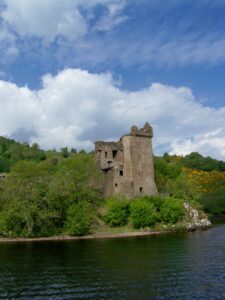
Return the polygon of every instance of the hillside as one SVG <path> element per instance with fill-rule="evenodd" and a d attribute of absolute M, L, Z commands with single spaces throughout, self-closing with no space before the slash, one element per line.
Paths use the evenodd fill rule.
<path fill-rule="evenodd" d="M 83 150 L 78 153 L 74 148 L 70 152 L 66 147 L 58 151 L 42 151 L 37 144 L 31 146 L 23 144 L 4 138 L 0 138 L 0 172 L 6 172 L 8 176 L 0 181 L 0 236 L 26 237 L 59 235 L 64 234 L 85 235 L 91 232 L 111 232 L 115 230 L 122 232 L 145 228 L 160 229 L 173 228 L 174 224 L 183 228 L 185 221 L 187 224 L 187 215 L 184 210 L 183 203 L 188 203 L 193 207 L 199 210 L 204 209 L 208 214 L 216 215 L 225 213 L 225 163 L 208 157 L 204 158 L 199 153 L 193 153 L 184 157 L 164 155 L 163 157 L 155 157 L 155 174 L 159 197 L 142 197 L 129 201 L 125 199 L 102 199 L 102 177 L 96 167 L 92 153 L 87 153 Z"/>
<path fill-rule="evenodd" d="M 184 157 L 176 156 L 170 156 L 166 154 L 162 157 L 155 157 L 155 173 L 156 181 L 159 193 L 176 197 L 199 203 L 208 214 L 216 215 L 225 214 L 225 162 L 216 160 L 209 157 L 204 157 L 198 153 L 192 153 Z"/>
<path fill-rule="evenodd" d="M 5 137 L 0 137 L 0 172 L 9 172 L 10 168 L 14 165 L 19 161 L 24 160 L 40 161 L 46 159 L 46 153 L 42 150 L 40 150 L 38 145 L 34 143 L 31 147 L 30 145 L 26 143 L 22 144 L 15 141 L 11 139 L 3 138 Z"/>

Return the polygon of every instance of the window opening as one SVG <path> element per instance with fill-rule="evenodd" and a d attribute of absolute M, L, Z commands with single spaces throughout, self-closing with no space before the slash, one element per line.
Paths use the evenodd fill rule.
<path fill-rule="evenodd" d="M 113 159 L 115 159 L 117 154 L 117 150 L 114 150 L 112 151 Z"/>
<path fill-rule="evenodd" d="M 140 195 L 142 195 L 143 191 L 143 187 L 140 187 Z"/>

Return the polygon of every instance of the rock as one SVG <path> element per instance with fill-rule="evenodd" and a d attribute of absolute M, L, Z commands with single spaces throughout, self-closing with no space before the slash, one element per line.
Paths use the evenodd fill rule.
<path fill-rule="evenodd" d="M 187 226 L 186 226 L 188 230 L 204 229 L 205 228 L 211 227 L 212 224 L 205 213 L 194 208 L 190 206 L 190 204 L 186 202 L 184 202 L 184 207 L 186 212 Z"/>

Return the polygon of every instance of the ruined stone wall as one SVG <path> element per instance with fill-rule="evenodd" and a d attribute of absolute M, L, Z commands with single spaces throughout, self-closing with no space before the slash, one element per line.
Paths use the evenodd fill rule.
<path fill-rule="evenodd" d="M 116 167 L 111 169 L 105 173 L 104 192 L 104 196 L 105 198 L 110 197 L 117 195 L 123 195 L 124 193 L 124 176 L 120 174 L 123 174 L 123 169 L 120 167 Z"/>
<path fill-rule="evenodd" d="M 120 141 L 116 142 L 109 142 L 99 141 L 95 143 L 95 158 L 100 170 L 104 173 L 105 177 L 104 192 L 104 196 L 107 197 L 113 196 L 121 194 L 128 198 L 132 198 L 136 196 L 145 195 L 153 195 L 157 193 L 154 177 L 154 166 L 151 140 L 153 136 L 152 128 L 147 122 L 144 127 L 140 129 L 132 125 L 130 133 L 121 137 Z"/>
<path fill-rule="evenodd" d="M 95 159 L 100 169 L 103 170 L 109 169 L 117 165 L 122 165 L 123 163 L 123 153 L 122 144 L 119 140 L 119 142 L 105 142 L 99 141 L 95 143 Z"/>

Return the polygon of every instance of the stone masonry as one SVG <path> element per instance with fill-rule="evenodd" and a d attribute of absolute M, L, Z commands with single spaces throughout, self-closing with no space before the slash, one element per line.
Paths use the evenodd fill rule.
<path fill-rule="evenodd" d="M 153 195 L 157 194 L 157 190 L 154 177 L 154 167 L 152 147 L 152 143 L 153 131 L 151 126 L 147 122 L 143 128 L 139 129 L 135 126 L 132 126 L 130 133 L 122 136 L 118 142 L 109 142 L 99 141 L 95 142 L 95 158 L 99 168 L 104 174 L 105 179 L 104 188 L 104 197 L 108 197 L 118 195 L 122 195 L 129 199 L 138 196 L 149 195 Z"/>

